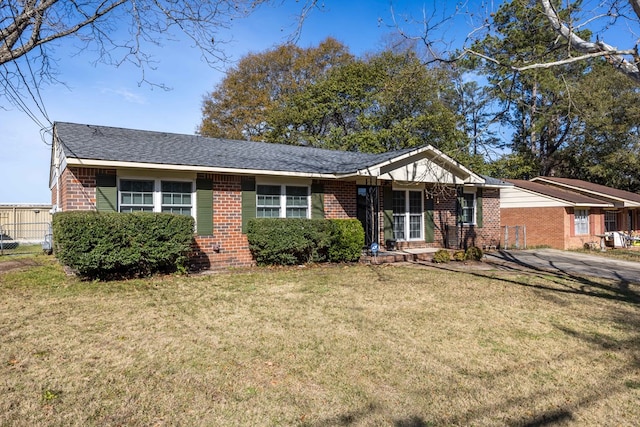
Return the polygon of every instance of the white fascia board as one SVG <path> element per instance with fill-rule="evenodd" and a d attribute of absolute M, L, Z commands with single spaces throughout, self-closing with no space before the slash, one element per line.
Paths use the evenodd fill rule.
<path fill-rule="evenodd" d="M 331 179 L 348 178 L 356 175 L 354 174 L 334 174 L 312 173 L 283 171 L 230 168 L 165 164 L 146 163 L 138 162 L 112 161 L 102 160 L 87 159 L 67 158 L 67 164 L 73 166 L 112 168 L 116 169 L 121 168 L 135 168 L 160 170 L 183 171 L 210 173 L 218 173 L 244 175 L 270 175 L 300 177 L 323 179 Z"/>

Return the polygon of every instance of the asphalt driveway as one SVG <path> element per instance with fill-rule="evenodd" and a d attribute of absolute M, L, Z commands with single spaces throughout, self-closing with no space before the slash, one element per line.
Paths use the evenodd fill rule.
<path fill-rule="evenodd" d="M 581 253 L 548 249 L 503 251 L 485 253 L 486 261 L 491 263 L 502 264 L 506 266 L 511 265 L 515 267 L 564 273 L 570 275 L 598 277 L 620 281 L 624 283 L 640 283 L 640 263 L 619 260 Z"/>

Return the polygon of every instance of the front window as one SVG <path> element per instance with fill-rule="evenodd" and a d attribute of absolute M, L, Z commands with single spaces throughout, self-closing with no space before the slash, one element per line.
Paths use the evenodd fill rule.
<path fill-rule="evenodd" d="M 610 231 L 614 231 L 618 230 L 617 223 L 617 213 L 612 211 L 605 211 L 605 231 L 609 232 Z"/>
<path fill-rule="evenodd" d="M 588 210 L 584 209 L 576 209 L 574 213 L 574 217 L 575 235 L 584 235 L 589 234 L 588 214 Z"/>
<path fill-rule="evenodd" d="M 462 199 L 461 213 L 461 217 L 462 223 L 467 224 L 475 224 L 475 193 L 464 193 Z"/>
<path fill-rule="evenodd" d="M 119 212 L 154 212 L 154 180 L 120 180 L 120 195 Z"/>
<path fill-rule="evenodd" d="M 119 185 L 119 203 L 118 210 L 125 213 L 136 212 L 160 212 L 187 215 L 191 215 L 192 211 L 193 189 L 192 182 L 186 181 L 173 181 L 126 179 L 121 179 Z"/>
<path fill-rule="evenodd" d="M 256 216 L 259 218 L 309 218 L 310 206 L 309 187 L 305 186 L 265 185 L 257 185 Z"/>
<path fill-rule="evenodd" d="M 280 217 L 280 210 L 281 188 L 280 186 L 266 185 L 259 185 L 257 188 L 257 218 L 276 218 Z"/>
<path fill-rule="evenodd" d="M 415 240 L 422 239 L 423 235 L 423 206 L 422 191 L 400 190 L 395 190 L 393 193 L 393 223 L 394 239 L 399 240 Z"/>
<path fill-rule="evenodd" d="M 162 197 L 162 201 L 161 212 L 168 213 L 172 213 L 184 215 L 191 215 L 192 205 L 192 184 L 189 182 L 182 182 L 162 181 L 161 185 Z"/>

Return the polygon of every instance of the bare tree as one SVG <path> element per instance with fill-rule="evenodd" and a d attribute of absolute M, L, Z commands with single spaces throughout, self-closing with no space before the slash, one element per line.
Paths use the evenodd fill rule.
<path fill-rule="evenodd" d="M 201 51 L 205 60 L 212 64 L 219 64 L 227 59 L 223 47 L 225 41 L 220 37 L 221 31 L 229 28 L 235 19 L 246 17 L 263 4 L 283 5 L 284 0 L 0 0 L 0 94 L 4 94 L 9 101 L 20 106 L 25 96 L 30 95 L 42 111 L 43 106 L 38 93 L 39 85 L 44 81 L 55 80 L 55 60 L 53 54 L 55 47 L 64 41 L 69 42 L 74 38 L 74 45 L 80 51 L 94 51 L 95 61 L 118 66 L 129 61 L 141 69 L 142 81 L 147 81 L 144 74 L 145 70 L 154 65 L 154 58 L 149 55 L 149 46 L 159 45 L 181 33 L 190 39 Z M 298 4 L 301 21 L 316 5 L 316 0 L 307 0 Z"/>

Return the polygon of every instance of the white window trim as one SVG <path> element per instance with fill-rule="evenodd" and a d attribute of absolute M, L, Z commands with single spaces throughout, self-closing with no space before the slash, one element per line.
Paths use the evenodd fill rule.
<path fill-rule="evenodd" d="M 412 189 L 400 187 L 393 187 L 391 191 L 401 191 L 405 193 L 405 210 L 403 214 L 399 214 L 393 213 L 393 216 L 398 215 L 403 215 L 405 224 L 404 225 L 405 230 L 404 231 L 405 239 L 398 239 L 398 241 L 408 242 L 411 241 L 424 241 L 424 208 L 425 204 L 424 189 Z M 409 206 L 410 202 L 409 193 L 411 192 L 419 192 L 421 195 L 420 236 L 416 238 L 410 238 L 410 221 L 411 215 Z"/>
<path fill-rule="evenodd" d="M 307 190 L 307 214 L 306 219 L 310 219 L 312 207 L 311 206 L 311 194 L 310 185 L 306 183 L 290 182 L 276 182 L 266 181 L 264 182 L 256 182 L 256 217 L 258 217 L 257 213 L 259 205 L 258 204 L 258 199 L 259 195 L 258 188 L 260 186 L 276 186 L 280 187 L 280 202 L 279 209 L 280 213 L 279 218 L 286 218 L 286 186 L 295 187 L 305 187 Z"/>
<path fill-rule="evenodd" d="M 154 181 L 153 198 L 153 213 L 162 213 L 162 188 L 161 181 L 182 182 L 187 182 L 191 184 L 191 201 L 192 199 L 191 208 L 191 217 L 196 218 L 195 214 L 197 211 L 197 203 L 195 185 L 195 181 L 191 179 L 168 177 L 140 176 L 117 176 L 117 211 L 120 212 L 121 204 L 121 181 Z"/>
<path fill-rule="evenodd" d="M 472 217 L 473 221 L 471 222 L 462 222 L 462 225 L 474 226 L 477 225 L 477 193 L 475 189 L 465 189 L 463 192 L 463 197 L 464 199 L 464 195 L 473 195 L 473 210 Z M 464 215 L 462 215 L 463 211 L 463 207 L 461 205 L 460 209 L 462 210 L 461 212 L 461 216 L 464 217 Z"/>
<path fill-rule="evenodd" d="M 590 233 L 590 229 L 589 218 L 590 214 L 589 209 L 585 208 L 580 208 L 582 209 L 574 209 L 574 233 L 576 236 L 580 236 L 589 235 Z M 586 214 L 584 218 L 584 224 L 586 224 L 586 232 L 578 232 L 578 224 L 583 224 L 582 222 L 578 223 L 578 217 L 577 213 L 579 212 L 583 212 Z"/>

